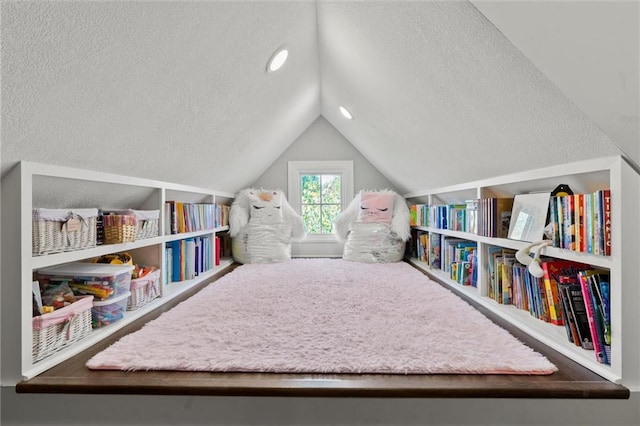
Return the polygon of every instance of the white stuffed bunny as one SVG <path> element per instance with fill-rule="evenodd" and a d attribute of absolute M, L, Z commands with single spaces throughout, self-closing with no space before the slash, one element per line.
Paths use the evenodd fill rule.
<path fill-rule="evenodd" d="M 239 192 L 231 206 L 229 219 L 230 235 L 232 239 L 232 250 L 235 260 L 241 263 L 266 263 L 284 261 L 291 258 L 291 240 L 301 240 L 305 235 L 304 221 L 293 209 L 288 203 L 282 191 L 248 188 Z"/>
<path fill-rule="evenodd" d="M 258 224 L 273 224 L 283 222 L 291 225 L 291 239 L 296 240 L 302 239 L 305 235 L 305 232 L 303 220 L 293 209 L 288 203 L 286 198 L 281 190 L 271 190 L 248 188 L 239 192 L 231 206 L 229 219 L 230 231 L 230 236 L 234 238 L 247 223 Z"/>

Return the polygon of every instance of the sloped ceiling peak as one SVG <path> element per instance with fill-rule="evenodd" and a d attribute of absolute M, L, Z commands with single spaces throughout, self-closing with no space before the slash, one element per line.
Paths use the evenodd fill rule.
<path fill-rule="evenodd" d="M 319 2 L 318 12 L 321 65 L 321 112 L 363 155 L 401 190 L 408 192 L 437 187 L 563 162 L 619 153 L 618 148 L 550 81 L 519 51 L 469 2 Z M 356 116 L 352 121 L 345 120 L 337 111 L 342 103 Z"/>
<path fill-rule="evenodd" d="M 2 2 L 2 60 L 3 134 L 2 157 L 3 172 L 17 161 L 25 160 L 79 167 L 232 191 L 247 185 L 263 172 L 319 115 L 319 86 L 315 4 L 310 2 Z M 273 52 L 284 43 L 292 53 L 288 61 L 278 73 L 265 73 L 266 62 Z"/>

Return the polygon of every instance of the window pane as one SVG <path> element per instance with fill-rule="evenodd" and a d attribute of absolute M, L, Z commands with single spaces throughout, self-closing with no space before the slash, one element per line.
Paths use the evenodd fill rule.
<path fill-rule="evenodd" d="M 306 227 L 306 232 L 312 234 L 317 233 L 321 233 L 321 210 L 320 205 L 302 205 L 302 217 Z"/>
<path fill-rule="evenodd" d="M 320 195 L 320 175 L 302 175 L 301 180 L 301 198 L 302 204 L 318 204 L 321 202 Z"/>
<path fill-rule="evenodd" d="M 341 199 L 341 175 L 322 175 L 322 203 L 340 203 Z"/>
<path fill-rule="evenodd" d="M 333 229 L 333 224 L 336 218 L 340 212 L 340 205 L 322 205 L 322 233 L 332 233 Z"/>

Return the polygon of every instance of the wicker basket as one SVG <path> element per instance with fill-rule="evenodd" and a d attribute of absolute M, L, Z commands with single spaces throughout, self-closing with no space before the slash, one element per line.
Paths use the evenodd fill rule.
<path fill-rule="evenodd" d="M 137 221 L 135 215 L 105 214 L 102 219 L 103 220 L 104 236 L 104 244 L 115 244 L 128 242 L 132 242 L 136 240 L 136 231 Z"/>
<path fill-rule="evenodd" d="M 32 338 L 32 361 L 36 362 L 60 350 L 73 343 L 82 339 L 91 333 L 92 329 L 91 316 L 91 312 L 93 304 L 93 296 L 77 296 L 76 302 L 47 314 L 35 317 L 32 320 L 33 337 Z"/>
<path fill-rule="evenodd" d="M 133 210 L 133 214 L 135 215 L 137 220 L 136 235 L 136 239 L 142 239 L 155 237 L 159 235 L 159 210 L 149 210 L 145 211 L 141 210 Z"/>
<path fill-rule="evenodd" d="M 91 208 L 87 209 L 50 209 L 38 208 L 33 210 L 32 217 L 32 254 L 37 256 L 46 254 L 77 250 L 96 246 L 96 221 L 98 214 L 98 209 Z"/>
<path fill-rule="evenodd" d="M 130 290 L 131 294 L 128 299 L 127 304 L 127 310 L 135 310 L 145 305 L 159 296 L 160 292 L 159 286 L 161 273 L 161 269 L 157 269 L 141 278 L 131 280 Z"/>

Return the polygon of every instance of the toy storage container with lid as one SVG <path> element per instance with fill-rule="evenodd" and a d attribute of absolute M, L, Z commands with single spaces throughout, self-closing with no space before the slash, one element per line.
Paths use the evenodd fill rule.
<path fill-rule="evenodd" d="M 37 275 L 39 280 L 44 283 L 54 281 L 67 281 L 74 293 L 78 295 L 93 295 L 95 300 L 104 300 L 114 298 L 129 292 L 131 280 L 131 272 L 134 266 L 128 265 L 118 265 L 94 263 L 74 262 L 72 263 L 64 264 L 38 270 Z"/>
<path fill-rule="evenodd" d="M 94 300 L 91 312 L 92 327 L 95 329 L 111 324 L 123 318 L 127 307 L 127 301 L 130 295 L 130 291 L 110 299 L 99 301 Z"/>

